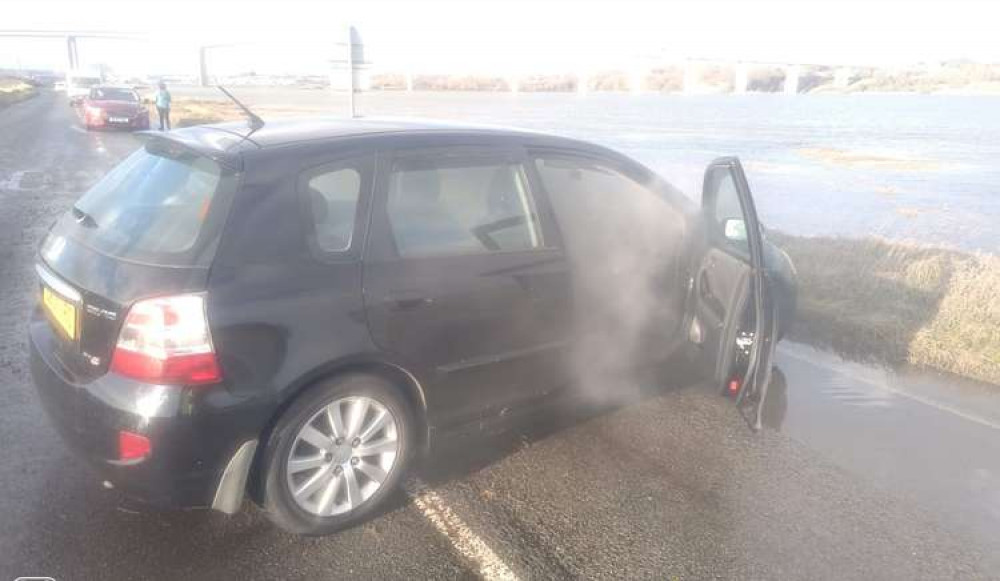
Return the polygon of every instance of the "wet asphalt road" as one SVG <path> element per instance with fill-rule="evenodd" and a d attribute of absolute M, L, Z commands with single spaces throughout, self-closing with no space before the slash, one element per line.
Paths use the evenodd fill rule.
<path fill-rule="evenodd" d="M 750 434 L 726 401 L 702 386 L 676 387 L 676 379 L 624 406 L 600 407 L 569 400 L 498 431 L 445 443 L 419 470 L 418 477 L 385 513 L 368 523 L 332 537 L 306 540 L 279 532 L 250 504 L 235 518 L 204 511 L 137 513 L 101 487 L 65 450 L 39 406 L 29 380 L 24 326 L 33 298 L 32 253 L 47 225 L 118 159 L 137 146 L 129 134 L 81 132 L 62 98 L 46 94 L 0 112 L 0 393 L 0 581 L 23 575 L 44 575 L 62 579 L 131 578 L 469 578 L 511 575 L 523 578 L 679 578 L 909 579 L 1000 578 L 1000 409 L 990 393 L 948 396 L 916 382 L 893 384 L 800 346 L 783 347 L 779 359 L 781 370 L 764 433 Z"/>

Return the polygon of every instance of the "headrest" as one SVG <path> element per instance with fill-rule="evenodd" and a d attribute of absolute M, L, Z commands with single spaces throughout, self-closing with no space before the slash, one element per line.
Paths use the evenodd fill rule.
<path fill-rule="evenodd" d="M 441 187 L 440 178 L 436 169 L 422 170 L 413 170 L 403 171 L 396 174 L 397 184 L 397 195 L 403 204 L 429 204 L 438 202 Z"/>

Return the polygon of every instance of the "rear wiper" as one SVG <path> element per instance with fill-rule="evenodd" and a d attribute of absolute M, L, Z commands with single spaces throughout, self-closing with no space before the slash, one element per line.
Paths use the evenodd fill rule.
<path fill-rule="evenodd" d="M 95 219 L 89 214 L 74 205 L 71 210 L 72 213 L 76 221 L 83 226 L 90 228 L 97 228 L 98 225 Z"/>

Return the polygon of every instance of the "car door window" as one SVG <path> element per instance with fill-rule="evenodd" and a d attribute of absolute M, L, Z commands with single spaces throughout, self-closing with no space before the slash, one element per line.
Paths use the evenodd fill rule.
<path fill-rule="evenodd" d="M 675 254 L 684 230 L 684 219 L 675 207 L 653 187 L 628 175 L 611 163 L 580 156 L 539 154 L 535 159 L 535 166 L 567 245 L 579 259 L 601 261 L 606 268 L 613 268 L 614 264 L 646 265 L 645 259 L 659 265 L 663 256 Z"/>
<path fill-rule="evenodd" d="M 300 187 L 304 197 L 304 205 L 313 228 L 313 234 L 316 246 L 322 252 L 342 252 L 350 248 L 353 239 L 359 201 L 369 172 L 370 158 L 363 158 L 335 162 L 307 172 L 302 178 Z"/>
<path fill-rule="evenodd" d="M 635 345 L 658 336 L 668 341 L 682 322 L 682 306 L 686 288 L 681 275 L 686 219 L 681 211 L 656 183 L 609 160 L 569 154 L 538 152 L 534 165 L 552 209 L 573 268 L 576 323 L 580 334 L 597 338 L 585 349 L 594 348 L 596 352 L 585 351 L 583 358 L 597 362 L 604 357 L 603 345 Z"/>
<path fill-rule="evenodd" d="M 454 255 L 531 250 L 542 247 L 543 242 L 536 209 L 523 167 L 520 163 L 500 158 L 472 157 L 427 156 L 396 160 L 389 173 L 387 207 L 388 220 L 398 253 L 400 257 Z"/>
<path fill-rule="evenodd" d="M 712 197 L 710 201 L 713 207 L 709 208 L 709 227 L 712 231 L 711 234 L 720 244 L 742 256 L 749 257 L 749 245 L 743 211 L 734 179 L 730 172 L 715 172 L 710 179 L 715 183 L 708 184 Z"/>

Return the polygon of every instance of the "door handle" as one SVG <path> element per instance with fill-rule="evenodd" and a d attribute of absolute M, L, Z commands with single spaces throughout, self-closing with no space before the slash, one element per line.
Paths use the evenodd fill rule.
<path fill-rule="evenodd" d="M 715 300 L 714 292 L 713 292 L 707 272 L 704 269 L 700 274 L 699 295 L 706 300 Z"/>
<path fill-rule="evenodd" d="M 712 315 L 715 319 L 715 326 L 720 329 L 724 326 L 725 314 L 725 308 L 722 302 L 715 294 L 711 284 L 707 273 L 704 269 L 700 274 L 699 278 L 698 293 L 701 301 Z"/>

